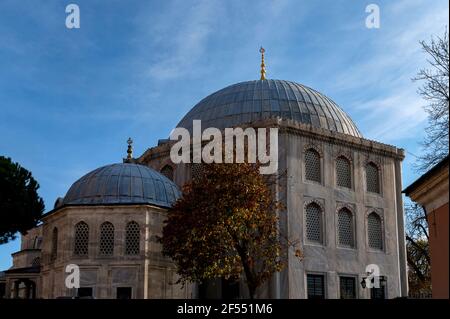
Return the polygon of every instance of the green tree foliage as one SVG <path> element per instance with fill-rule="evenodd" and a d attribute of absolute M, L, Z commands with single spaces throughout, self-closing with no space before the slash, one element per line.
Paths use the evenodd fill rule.
<path fill-rule="evenodd" d="M 182 199 L 178 200 L 168 215 L 161 240 L 163 245 L 163 254 L 172 258 L 177 266 L 177 271 L 180 276 L 180 282 L 200 282 L 219 277 L 235 281 L 244 274 L 251 298 L 255 297 L 256 289 L 276 272 L 281 270 L 284 264 L 280 257 L 281 243 L 277 233 L 277 219 L 276 212 L 280 205 L 273 197 L 269 187 L 259 172 L 257 165 L 244 164 L 216 164 L 202 165 L 202 175 L 184 187 Z"/>
<path fill-rule="evenodd" d="M 39 186 L 35 179 L 32 176 L 31 172 L 23 168 L 17 163 L 12 162 L 10 158 L 0 156 L 0 216 L 1 220 L 0 225 L 0 244 L 4 244 L 11 240 L 15 239 L 17 231 L 23 234 L 30 229 L 36 226 L 44 210 L 44 203 L 37 193 Z"/>

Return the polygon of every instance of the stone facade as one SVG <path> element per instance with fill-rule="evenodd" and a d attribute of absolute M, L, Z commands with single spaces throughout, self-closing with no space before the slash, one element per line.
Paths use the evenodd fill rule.
<path fill-rule="evenodd" d="M 405 156 L 403 150 L 392 146 L 364 139 L 352 121 L 335 103 L 316 91 L 296 83 L 284 81 L 261 80 L 239 83 L 212 94 L 196 105 L 184 118 L 178 127 L 191 127 L 190 120 L 199 119 L 213 127 L 222 128 L 229 125 L 235 127 L 278 128 L 278 183 L 272 187 L 274 193 L 287 209 L 278 212 L 280 236 L 294 242 L 304 255 L 300 260 L 292 248 L 286 249 L 287 267 L 257 291 L 258 296 L 264 298 L 394 298 L 408 295 L 401 176 L 401 162 Z M 14 267 L 6 272 L 6 296 L 19 297 L 20 285 L 25 285 L 24 297 L 56 298 L 75 294 L 65 286 L 65 267 L 69 264 L 79 265 L 81 272 L 81 292 L 96 298 L 193 298 L 200 297 L 219 298 L 223 297 L 246 298 L 248 293 L 242 280 L 237 286 L 218 279 L 200 286 L 192 285 L 183 288 L 176 284 L 175 266 L 161 254 L 161 246 L 155 240 L 160 233 L 166 212 L 175 199 L 177 190 L 192 178 L 202 165 L 188 163 L 174 164 L 169 157 L 173 141 L 161 140 L 157 146 L 150 148 L 138 158 L 131 158 L 131 144 L 125 165 L 117 164 L 103 167 L 89 173 L 72 185 L 65 198 L 57 201 L 57 206 L 44 217 L 42 225 L 22 238 L 24 245 L 29 245 L 35 232 L 42 232 L 42 246 L 30 250 L 23 245 L 22 251 L 14 255 Z M 131 256 L 126 254 L 126 227 L 131 220 L 139 225 L 139 254 Z M 105 256 L 102 242 L 111 236 L 102 237 L 100 229 L 106 221 L 109 229 L 114 228 L 113 253 Z M 376 277 L 382 284 L 377 290 L 365 288 L 368 268 L 380 270 Z M 89 244 L 78 249 L 87 252 L 81 257 L 76 255 L 76 228 L 81 221 L 84 233 L 77 236 Z M 40 255 L 40 266 L 31 266 L 30 261 Z M 337 184 L 338 174 L 344 174 L 345 186 Z M 346 236 L 346 245 L 340 238 Z"/>
<path fill-rule="evenodd" d="M 42 298 L 53 298 L 75 296 L 77 290 L 67 288 L 65 284 L 66 272 L 66 266 L 70 264 L 78 265 L 80 270 L 80 288 L 92 288 L 92 298 L 118 298 L 118 288 L 127 288 L 131 293 L 131 298 L 190 298 L 191 294 L 187 287 L 183 288 L 175 283 L 177 279 L 174 267 L 170 260 L 162 256 L 160 245 L 157 241 L 157 236 L 161 236 L 162 222 L 165 218 L 166 210 L 158 207 L 147 205 L 116 205 L 114 206 L 94 206 L 64 207 L 44 217 L 42 226 L 22 237 L 23 249 L 14 255 L 14 265 L 12 269 L 32 266 L 30 260 L 32 256 L 24 246 L 30 244 L 39 230 L 42 246 L 35 253 L 41 256 L 40 274 L 36 289 L 36 296 Z M 74 255 L 74 227 L 79 222 L 84 222 L 89 226 L 88 245 L 88 254 L 81 256 Z M 139 225 L 139 253 L 135 255 L 127 255 L 125 249 L 126 224 L 132 221 Z M 101 223 L 110 222 L 114 227 L 113 253 L 109 255 L 102 255 L 100 251 L 100 231 Z M 7 284 L 7 289 L 13 296 L 13 284 L 15 277 L 11 274 Z M 52 237 L 57 229 L 57 246 L 55 255 L 55 239 Z"/>
<path fill-rule="evenodd" d="M 361 288 L 360 282 L 366 277 L 366 266 L 374 264 L 379 267 L 385 288 L 384 297 L 389 298 L 407 296 L 406 252 L 405 247 L 403 217 L 403 206 L 401 192 L 401 162 L 404 157 L 404 151 L 392 146 L 348 135 L 289 121 L 280 121 L 278 118 L 252 123 L 252 127 L 279 127 L 279 133 L 279 175 L 286 174 L 285 178 L 281 178 L 274 190 L 276 195 L 285 205 L 287 211 L 279 212 L 280 224 L 280 234 L 298 243 L 304 255 L 302 262 L 297 258 L 293 249 L 286 252 L 289 261 L 283 273 L 275 274 L 271 282 L 259 290 L 259 297 L 282 298 L 307 298 L 307 274 L 323 275 L 325 282 L 325 298 L 340 298 L 340 277 L 353 277 L 356 285 L 355 290 L 356 298 L 371 298 L 370 289 Z M 174 182 L 181 186 L 192 178 L 192 169 L 189 164 L 172 165 L 169 158 L 171 142 L 166 142 L 145 152 L 137 161 L 160 171 L 165 165 L 171 165 L 174 172 Z M 316 203 L 323 209 L 323 243 L 319 244 L 308 242 L 305 233 L 305 206 L 312 202 Z M 354 223 L 353 228 L 355 239 L 354 248 L 342 247 L 337 243 L 337 213 L 344 206 L 352 213 Z M 312 148 L 320 154 L 321 182 L 308 181 L 305 177 L 305 151 Z M 379 215 L 382 225 L 382 249 L 370 248 L 368 242 L 368 215 L 373 212 Z M 344 156 L 351 162 L 351 188 L 336 186 L 336 159 L 340 156 Z M 371 162 L 378 168 L 380 193 L 367 192 L 365 166 Z M 221 293 L 209 288 L 209 296 L 221 297 Z M 246 297 L 245 285 L 240 284 L 240 296 Z M 213 285 L 220 290 L 220 284 L 214 281 Z"/>

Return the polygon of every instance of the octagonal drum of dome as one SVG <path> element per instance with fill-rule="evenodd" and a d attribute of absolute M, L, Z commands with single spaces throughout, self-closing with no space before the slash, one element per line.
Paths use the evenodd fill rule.
<path fill-rule="evenodd" d="M 255 80 L 233 84 L 206 97 L 191 109 L 179 123 L 176 127 L 183 127 L 192 132 L 192 126 L 193 120 L 202 120 L 202 129 L 209 127 L 222 129 L 269 118 L 277 117 L 287 119 L 325 129 L 358 137 L 362 137 L 361 133 L 351 119 L 339 106 L 326 96 L 306 86 L 293 82 L 281 80 Z"/>
<path fill-rule="evenodd" d="M 176 184 L 163 175 L 146 166 L 128 163 L 119 163 L 101 167 L 83 176 L 72 185 L 63 200 L 62 205 L 87 205 L 102 204 L 106 205 L 115 204 L 150 204 L 163 207 L 171 207 L 181 194 Z"/>

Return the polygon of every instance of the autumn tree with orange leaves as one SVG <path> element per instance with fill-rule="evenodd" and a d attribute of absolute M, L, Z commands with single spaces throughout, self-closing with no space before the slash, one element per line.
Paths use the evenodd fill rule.
<path fill-rule="evenodd" d="M 258 165 L 243 163 L 215 164 L 202 165 L 202 174 L 184 187 L 182 197 L 176 202 L 165 223 L 161 240 L 163 247 L 163 254 L 170 257 L 176 264 L 181 283 L 192 282 L 201 282 L 218 277 L 235 280 L 244 275 L 251 299 L 255 298 L 256 289 L 269 279 L 273 273 L 280 271 L 285 265 L 280 255 L 282 245 L 277 232 L 277 210 L 282 206 L 274 198 L 269 186 L 263 176 L 259 174 Z"/>

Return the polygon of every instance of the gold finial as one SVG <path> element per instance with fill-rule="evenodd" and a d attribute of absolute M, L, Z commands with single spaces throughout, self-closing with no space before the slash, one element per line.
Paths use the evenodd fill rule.
<path fill-rule="evenodd" d="M 130 138 L 128 138 L 127 142 L 128 146 L 127 151 L 127 160 L 131 160 L 132 158 L 133 150 L 132 146 L 133 140 Z"/>
<path fill-rule="evenodd" d="M 265 50 L 262 46 L 259 51 L 261 54 L 262 61 L 261 64 L 261 72 L 260 70 L 261 75 L 260 80 L 264 80 L 267 78 L 265 77 L 266 73 L 265 67 L 264 56 Z"/>

